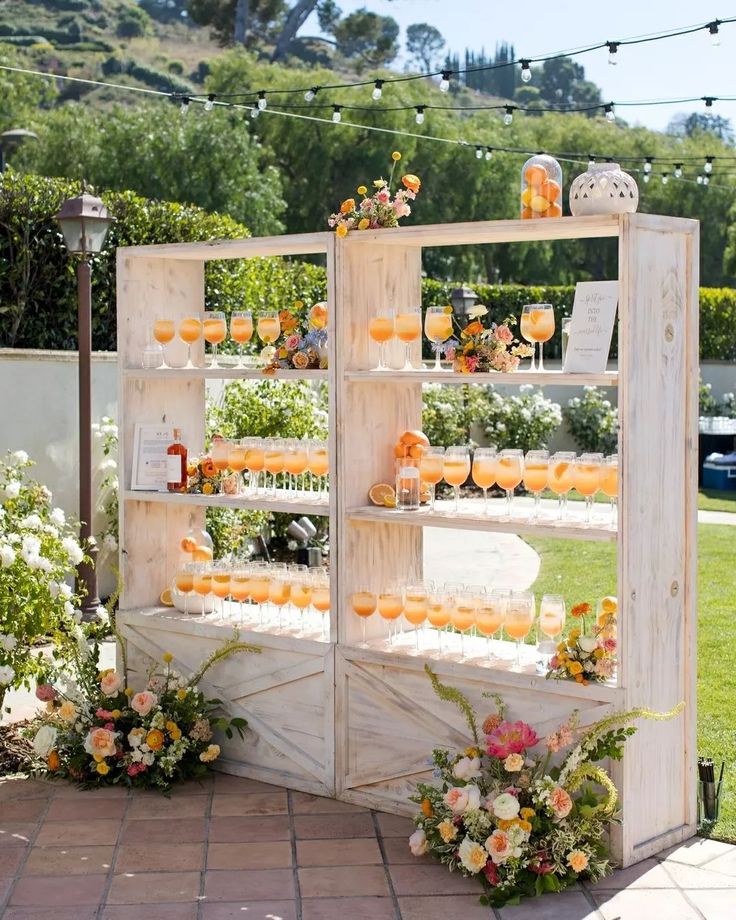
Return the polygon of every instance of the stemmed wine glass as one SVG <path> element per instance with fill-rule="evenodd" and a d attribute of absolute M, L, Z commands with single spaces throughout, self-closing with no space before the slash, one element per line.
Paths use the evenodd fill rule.
<path fill-rule="evenodd" d="M 540 665 L 545 669 L 549 666 L 549 662 L 554 652 L 555 647 L 561 636 L 564 628 L 566 615 L 565 597 L 545 594 L 541 599 L 538 622 L 540 632 L 547 637 L 547 642 L 540 644 Z M 546 646 L 545 650 L 541 649 L 543 644 Z"/>
<path fill-rule="evenodd" d="M 516 642 L 516 652 L 512 671 L 520 671 L 522 667 L 521 658 L 521 646 L 531 630 L 534 621 L 535 607 L 534 595 L 530 592 L 524 591 L 512 591 L 509 597 L 505 622 L 505 630 Z"/>
<path fill-rule="evenodd" d="M 461 638 L 461 658 L 465 659 L 465 634 L 475 625 L 476 619 L 475 599 L 472 593 L 463 589 L 454 594 L 454 602 L 451 611 L 450 619 L 452 626 L 460 632 Z"/>
<path fill-rule="evenodd" d="M 188 615 L 188 604 L 189 596 L 193 594 L 193 577 L 192 563 L 187 562 L 179 565 L 176 572 L 174 580 L 174 586 L 179 593 L 184 595 L 184 602 L 185 606 L 184 613 Z"/>
<path fill-rule="evenodd" d="M 211 368 L 221 368 L 218 359 L 218 345 L 225 340 L 227 333 L 225 314 L 220 311 L 212 311 L 204 313 L 203 318 L 203 335 L 206 341 L 212 345 L 212 361 L 210 365 Z"/>
<path fill-rule="evenodd" d="M 588 527 L 591 523 L 591 518 L 595 492 L 599 490 L 601 477 L 603 457 L 602 453 L 584 453 L 574 461 L 572 474 L 573 484 L 578 493 L 585 497 L 586 515 L 585 523 Z"/>
<path fill-rule="evenodd" d="M 202 322 L 198 314 L 190 314 L 182 319 L 179 325 L 179 337 L 187 346 L 187 361 L 183 368 L 188 369 L 195 369 L 196 365 L 192 362 L 191 353 L 191 348 L 193 343 L 199 340 L 202 335 Z"/>
<path fill-rule="evenodd" d="M 436 485 L 443 479 L 445 449 L 442 447 L 437 447 L 431 446 L 426 448 L 420 460 L 420 473 L 421 481 L 430 485 L 430 502 L 429 509 L 431 513 L 435 510 L 435 499 Z"/>
<path fill-rule="evenodd" d="M 254 328 L 252 314 L 248 311 L 236 311 L 231 314 L 230 325 L 230 336 L 238 345 L 238 357 L 237 368 L 244 368 L 243 357 L 243 345 L 247 343 L 252 339 Z"/>
<path fill-rule="evenodd" d="M 377 605 L 377 596 L 364 584 L 359 586 L 355 592 L 351 595 L 351 604 L 354 612 L 361 618 L 362 624 L 362 637 L 361 648 L 367 648 L 366 633 L 366 620 L 376 611 Z"/>
<path fill-rule="evenodd" d="M 441 365 L 440 352 L 442 344 L 452 336 L 452 309 L 440 306 L 431 306 L 426 309 L 424 328 L 425 335 L 433 344 L 435 352 L 435 363 L 432 369 L 440 372 L 444 370 Z"/>
<path fill-rule="evenodd" d="M 414 631 L 415 637 L 415 650 L 414 654 L 418 655 L 420 651 L 419 641 L 420 627 L 426 622 L 428 610 L 428 595 L 426 587 L 421 584 L 407 586 L 405 594 L 403 615 L 407 622 L 415 627 Z"/>
<path fill-rule="evenodd" d="M 393 645 L 398 627 L 398 621 L 403 611 L 404 607 L 403 594 L 401 586 L 397 583 L 390 583 L 384 591 L 378 594 L 377 599 L 377 606 L 379 615 L 387 621 L 389 646 Z"/>
<path fill-rule="evenodd" d="M 459 510 L 460 487 L 467 479 L 471 469 L 470 463 L 469 450 L 468 446 L 453 446 L 446 449 L 443 466 L 443 476 L 446 482 L 454 487 L 455 499 L 453 511 L 458 514 Z"/>
<path fill-rule="evenodd" d="M 575 452 L 557 452 L 549 459 L 548 472 L 548 486 L 551 491 L 558 496 L 558 507 L 557 520 L 563 520 L 567 511 L 567 496 L 573 485 L 572 466 L 575 460 Z"/>
<path fill-rule="evenodd" d="M 165 356 L 165 346 L 173 340 L 175 336 L 175 326 L 173 320 L 165 317 L 157 316 L 154 321 L 153 334 L 154 338 L 161 346 L 163 362 L 160 366 L 161 369 L 169 369 L 171 366 L 166 363 Z"/>
<path fill-rule="evenodd" d="M 527 451 L 524 462 L 523 484 L 526 489 L 533 494 L 534 502 L 533 520 L 539 520 L 541 505 L 541 494 L 547 486 L 549 462 L 549 452 L 544 450 Z"/>
<path fill-rule="evenodd" d="M 610 500 L 610 524 L 616 523 L 617 511 L 618 475 L 618 455 L 611 455 L 606 457 L 603 463 L 601 471 L 600 488 Z"/>
<path fill-rule="evenodd" d="M 369 320 L 369 335 L 379 346 L 378 364 L 372 371 L 387 371 L 391 369 L 386 365 L 385 357 L 386 345 L 395 335 L 394 311 L 390 309 L 382 309 Z"/>
<path fill-rule="evenodd" d="M 412 343 L 421 337 L 422 329 L 422 324 L 421 309 L 419 307 L 402 310 L 396 314 L 395 321 L 395 332 L 397 336 L 405 345 L 405 363 L 402 369 L 404 371 L 412 371 L 415 369 L 411 360 L 411 349 Z"/>
<path fill-rule="evenodd" d="M 441 657 L 443 653 L 442 642 L 443 630 L 447 627 L 450 622 L 451 616 L 451 608 L 446 591 L 440 588 L 435 588 L 429 591 L 427 598 L 427 620 L 432 627 L 437 631 L 438 639 L 438 656 Z"/>
<path fill-rule="evenodd" d="M 520 325 L 521 334 L 532 346 L 536 351 L 536 343 L 539 343 L 540 351 L 539 364 L 536 369 L 540 372 L 544 372 L 543 357 L 543 344 L 554 336 L 555 326 L 554 312 L 551 304 L 528 304 L 523 307 Z M 533 354 L 530 370 L 535 371 L 535 355 Z"/>
<path fill-rule="evenodd" d="M 496 470 L 497 454 L 496 449 L 492 447 L 486 448 L 478 448 L 474 451 L 472 469 L 472 476 L 474 484 L 483 490 L 483 513 L 488 515 L 488 489 L 496 482 Z"/>
<path fill-rule="evenodd" d="M 506 493 L 506 515 L 511 519 L 514 493 L 514 489 L 522 482 L 524 470 L 524 459 L 523 452 L 518 449 L 506 449 L 499 452 L 496 467 L 496 480 L 498 484 Z"/>
<path fill-rule="evenodd" d="M 269 311 L 262 314 L 258 317 L 256 327 L 257 334 L 265 346 L 272 345 L 276 342 L 281 332 L 281 327 L 279 313 L 274 311 Z"/>

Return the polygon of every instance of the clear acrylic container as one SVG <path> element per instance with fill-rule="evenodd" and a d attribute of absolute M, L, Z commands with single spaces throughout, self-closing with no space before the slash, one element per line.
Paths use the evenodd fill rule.
<path fill-rule="evenodd" d="M 561 166 L 555 159 L 547 155 L 542 154 L 533 156 L 526 161 L 521 172 L 520 219 L 554 218 L 562 216 L 562 191 L 563 179 Z"/>

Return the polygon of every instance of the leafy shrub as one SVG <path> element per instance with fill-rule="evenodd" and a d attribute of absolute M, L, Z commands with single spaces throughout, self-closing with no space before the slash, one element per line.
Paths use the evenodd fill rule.
<path fill-rule="evenodd" d="M 713 360 L 736 361 L 736 336 L 732 333 L 736 326 L 736 290 L 729 288 L 700 288 L 700 357 L 704 360 Z"/>
<path fill-rule="evenodd" d="M 136 7 L 129 7 L 124 9 L 119 13 L 119 17 L 116 29 L 117 36 L 124 38 L 132 38 L 142 36 L 148 33 L 151 27 L 151 21 L 149 16 L 143 9 Z"/>
<path fill-rule="evenodd" d="M 423 395 L 422 429 L 429 439 L 432 445 L 446 447 L 454 445 L 464 445 L 471 443 L 471 427 L 476 416 L 479 399 L 478 387 L 472 386 L 444 386 L 438 383 L 424 384 Z"/>
<path fill-rule="evenodd" d="M 701 376 L 699 380 L 699 416 L 715 416 L 719 414 L 719 409 L 717 401 L 712 394 L 712 385 L 704 383 Z"/>
<path fill-rule="evenodd" d="M 502 395 L 496 391 L 493 385 L 487 385 L 478 396 L 476 404 L 476 422 L 481 425 L 491 444 L 500 449 L 515 448 L 525 451 L 545 448 L 551 436 L 561 422 L 562 418 L 560 406 L 544 396 L 542 391 L 530 385 L 520 385 L 518 394 Z"/>
<path fill-rule="evenodd" d="M 723 401 L 721 405 L 721 414 L 730 418 L 736 418 L 736 393 L 732 392 L 728 392 L 724 394 Z"/>
<path fill-rule="evenodd" d="M 181 75 L 184 73 L 184 65 L 181 61 L 177 60 L 172 60 L 167 63 L 167 71 L 174 74 Z"/>
<path fill-rule="evenodd" d="M 147 65 L 131 60 L 126 65 L 124 72 L 144 83 L 148 86 L 165 92 L 184 93 L 191 93 L 193 88 L 191 83 L 164 71 L 160 71 Z"/>
<path fill-rule="evenodd" d="M 584 396 L 571 398 L 563 411 L 563 417 L 580 452 L 599 452 L 607 455 L 617 452 L 618 438 L 618 411 L 596 386 L 584 387 Z"/>

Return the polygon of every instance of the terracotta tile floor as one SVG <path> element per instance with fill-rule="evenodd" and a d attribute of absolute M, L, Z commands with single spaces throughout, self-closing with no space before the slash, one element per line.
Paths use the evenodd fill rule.
<path fill-rule="evenodd" d="M 412 857 L 405 842 L 412 824 L 406 819 L 234 777 L 216 775 L 206 784 L 177 789 L 170 800 L 155 793 L 130 793 L 116 789 L 86 793 L 66 785 L 17 778 L 0 780 L 0 918 L 7 920 L 454 920 L 673 920 L 736 920 L 736 847 L 699 838 L 614 875 L 595 886 L 585 886 L 496 912 L 478 905 L 476 884 L 430 862 Z"/>

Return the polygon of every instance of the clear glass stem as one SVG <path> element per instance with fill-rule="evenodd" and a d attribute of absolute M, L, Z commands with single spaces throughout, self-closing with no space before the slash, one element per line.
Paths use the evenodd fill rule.
<path fill-rule="evenodd" d="M 188 615 L 188 605 L 189 593 L 185 593 L 184 598 L 185 596 L 185 609 L 184 611 L 185 615 Z"/>
<path fill-rule="evenodd" d="M 459 513 L 460 488 L 458 485 L 454 485 L 454 513 Z"/>
<path fill-rule="evenodd" d="M 405 371 L 410 371 L 414 370 L 411 360 L 411 342 L 405 342 L 405 363 L 403 369 Z"/>
<path fill-rule="evenodd" d="M 514 491 L 513 489 L 506 489 L 506 515 L 510 518 L 512 514 Z"/>
<path fill-rule="evenodd" d="M 462 630 L 460 633 L 461 637 L 461 658 L 465 659 L 465 634 Z"/>
<path fill-rule="evenodd" d="M 166 360 L 165 349 L 165 345 L 162 344 L 162 364 L 160 365 L 160 369 L 170 369 L 170 365 L 167 364 Z"/>
<path fill-rule="evenodd" d="M 615 497 L 610 498 L 610 522 L 612 525 L 617 523 L 617 501 Z"/>
<path fill-rule="evenodd" d="M 538 520 L 540 516 L 541 508 L 541 492 L 533 492 L 534 505 L 533 516 L 534 520 Z"/>
<path fill-rule="evenodd" d="M 220 367 L 218 360 L 218 347 L 217 343 L 212 343 L 212 361 L 210 366 L 213 368 L 217 368 Z"/>
<path fill-rule="evenodd" d="M 439 341 L 434 342 L 436 348 L 435 355 L 435 361 L 433 369 L 434 371 L 441 372 L 443 369 L 441 365 L 440 353 L 441 342 Z"/>
<path fill-rule="evenodd" d="M 243 368 L 243 347 L 242 343 L 239 343 L 238 348 L 238 359 L 237 368 Z"/>
<path fill-rule="evenodd" d="M 587 527 L 591 524 L 591 520 L 593 505 L 593 496 L 585 496 L 586 514 L 586 518 L 585 522 Z"/>
<path fill-rule="evenodd" d="M 419 654 L 419 636 L 420 628 L 418 625 L 415 629 L 415 643 L 416 653 Z"/>
<path fill-rule="evenodd" d="M 521 652 L 522 640 L 517 638 L 516 643 L 514 666 L 517 670 L 521 668 Z"/>
<path fill-rule="evenodd" d="M 529 369 L 531 372 L 535 372 L 537 368 L 536 367 L 536 342 L 529 342 L 533 350 L 533 353 L 531 357 L 531 364 Z"/>
<path fill-rule="evenodd" d="M 484 487 L 483 492 L 483 511 L 484 515 L 488 515 L 489 511 L 488 502 L 488 489 Z"/>
<path fill-rule="evenodd" d="M 366 634 L 366 618 L 362 616 L 362 647 L 367 647 Z"/>
<path fill-rule="evenodd" d="M 187 343 L 187 362 L 185 366 L 186 369 L 194 369 L 195 365 L 193 364 L 191 355 L 192 345 L 191 343 Z"/>
<path fill-rule="evenodd" d="M 543 342 L 539 342 L 539 359 L 538 372 L 544 372 L 543 355 Z"/>
<path fill-rule="evenodd" d="M 430 512 L 434 512 L 435 508 L 435 500 L 436 484 L 432 483 L 430 486 L 430 504 L 429 508 Z"/>
<path fill-rule="evenodd" d="M 387 366 L 385 357 L 386 347 L 386 342 L 380 342 L 379 347 L 378 370 L 387 370 Z"/>

